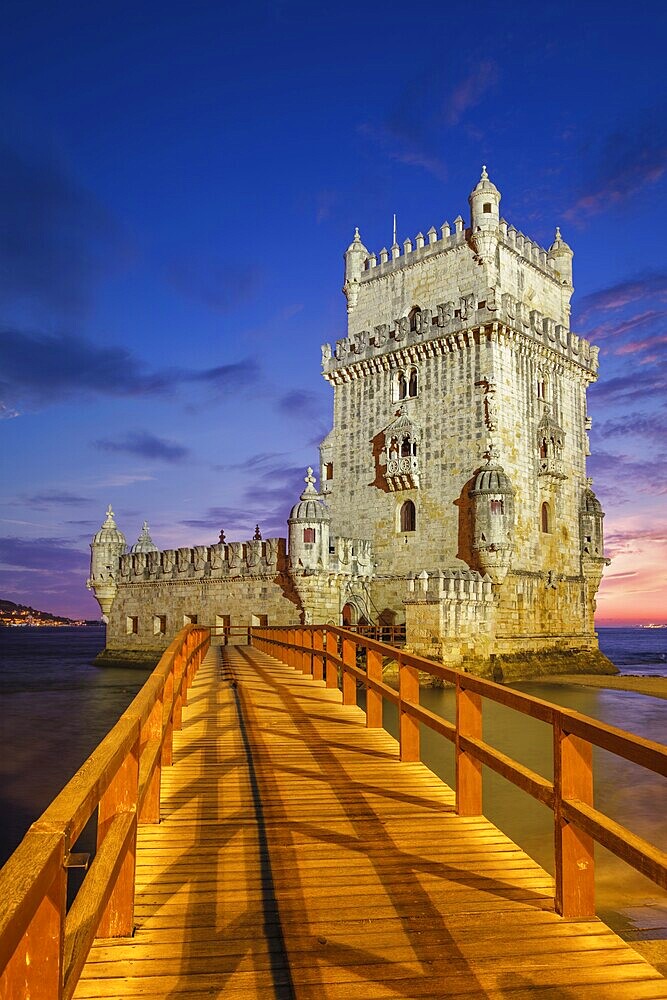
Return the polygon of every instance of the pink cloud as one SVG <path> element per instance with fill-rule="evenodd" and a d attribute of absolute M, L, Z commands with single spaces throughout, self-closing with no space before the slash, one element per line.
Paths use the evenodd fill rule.
<path fill-rule="evenodd" d="M 498 78 L 498 70 L 496 64 L 490 60 L 484 60 L 478 66 L 476 72 L 470 75 L 459 84 L 453 91 L 445 107 L 445 120 L 448 125 L 453 126 L 457 125 L 465 113 L 471 108 L 479 104 L 483 96 L 496 82 Z"/>

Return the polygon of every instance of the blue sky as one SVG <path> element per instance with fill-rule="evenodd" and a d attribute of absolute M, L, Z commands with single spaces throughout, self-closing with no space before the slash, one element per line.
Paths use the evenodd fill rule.
<path fill-rule="evenodd" d="M 319 345 L 345 333 L 341 256 L 357 224 L 369 249 L 388 245 L 395 211 L 400 241 L 467 212 L 467 196 L 484 161 L 502 193 L 502 215 L 547 246 L 557 223 L 574 250 L 573 328 L 601 346 L 601 379 L 589 396 L 593 419 L 591 473 L 605 509 L 611 566 L 599 602 L 601 622 L 665 618 L 665 377 L 667 125 L 664 78 L 665 12 L 662 3 L 642 3 L 632 12 L 601 3 L 433 5 L 408 9 L 405 4 L 197 3 L 38 4 L 26 1 L 5 6 L 0 51 L 0 389 L 3 476 L 0 486 L 0 596 L 58 612 L 97 616 L 97 604 L 85 589 L 89 539 L 111 501 L 130 543 L 146 517 L 159 547 L 212 542 L 223 526 L 229 538 L 247 538 L 258 521 L 265 535 L 285 532 L 285 518 L 331 419 L 331 391 L 321 378 Z"/>

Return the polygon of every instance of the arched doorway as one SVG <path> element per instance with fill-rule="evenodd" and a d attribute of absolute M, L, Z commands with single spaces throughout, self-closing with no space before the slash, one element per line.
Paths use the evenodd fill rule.
<path fill-rule="evenodd" d="M 352 604 L 348 602 L 343 606 L 342 613 L 342 624 L 344 628 L 357 623 L 357 608 Z"/>

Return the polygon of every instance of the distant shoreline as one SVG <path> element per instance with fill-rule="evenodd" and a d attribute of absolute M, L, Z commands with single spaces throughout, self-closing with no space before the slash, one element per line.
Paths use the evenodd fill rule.
<path fill-rule="evenodd" d="M 561 675 L 547 675 L 536 678 L 530 683 L 549 684 L 556 684 L 560 686 L 568 686 L 572 685 L 628 691 L 658 698 L 667 699 L 667 677 L 658 677 L 650 675 L 630 675 L 626 674 L 614 675 Z"/>

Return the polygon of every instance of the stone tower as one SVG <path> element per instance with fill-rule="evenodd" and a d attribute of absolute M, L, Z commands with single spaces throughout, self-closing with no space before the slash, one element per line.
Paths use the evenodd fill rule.
<path fill-rule="evenodd" d="M 323 348 L 323 374 L 334 390 L 334 427 L 320 447 L 332 535 L 350 534 L 371 540 L 374 562 L 371 597 L 378 616 L 415 623 L 412 647 L 434 653 L 432 631 L 419 624 L 426 604 L 442 603 L 441 613 L 429 612 L 429 622 L 440 621 L 440 653 L 452 663 L 467 661 L 471 669 L 488 670 L 491 656 L 511 676 L 513 660 L 565 654 L 589 670 L 598 654 L 592 614 L 604 556 L 582 552 L 580 537 L 597 539 L 592 501 L 585 495 L 587 446 L 586 389 L 597 378 L 597 350 L 570 329 L 573 254 L 558 230 L 548 251 L 500 217 L 501 194 L 484 169 L 469 197 L 470 225 L 466 229 L 461 216 L 410 240 L 368 257 L 359 271 L 363 246 L 358 230 L 345 256 L 345 290 L 348 302 L 348 336 Z M 470 607 L 467 647 L 456 645 L 454 604 L 465 599 Z M 484 662 L 476 662 L 473 624 L 484 637 Z M 488 607 L 486 580 L 491 587 L 492 607 Z M 428 648 L 415 636 L 422 631 Z"/>

